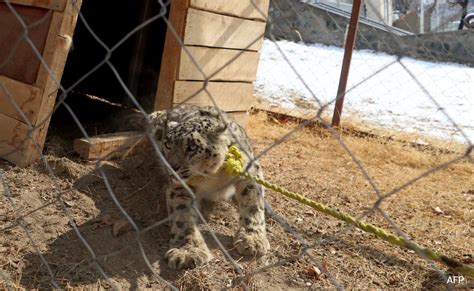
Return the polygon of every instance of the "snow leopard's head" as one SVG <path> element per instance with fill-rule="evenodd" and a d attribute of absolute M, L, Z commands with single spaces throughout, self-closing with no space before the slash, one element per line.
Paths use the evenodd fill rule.
<path fill-rule="evenodd" d="M 225 134 L 226 128 L 225 124 L 217 118 L 209 118 L 205 116 L 200 116 L 181 122 L 171 121 L 167 123 L 161 142 L 165 156 L 172 167 L 182 178 L 186 179 L 192 176 L 204 176 L 216 173 L 224 162 L 226 153 L 228 149 L 229 141 Z"/>

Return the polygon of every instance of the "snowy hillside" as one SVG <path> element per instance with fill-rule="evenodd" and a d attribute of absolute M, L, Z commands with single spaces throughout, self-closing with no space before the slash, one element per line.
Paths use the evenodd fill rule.
<path fill-rule="evenodd" d="M 474 68 L 450 63 L 436 63 L 416 60 L 411 58 L 402 58 L 401 62 L 415 76 L 419 83 L 397 62 L 395 56 L 369 51 L 354 51 L 344 106 L 343 118 L 351 116 L 385 128 L 431 135 L 447 139 L 454 138 L 465 143 L 467 142 L 449 119 L 443 114 L 442 109 L 446 112 L 470 139 L 474 141 Z M 261 58 L 256 81 L 256 93 L 263 101 L 289 109 L 300 107 L 319 109 L 321 104 L 332 103 L 325 112 L 332 115 L 333 103 L 337 90 L 343 54 L 343 50 L 339 48 L 315 44 L 309 46 L 285 41 L 273 42 L 265 39 L 261 53 Z M 284 57 L 293 65 L 296 74 Z M 301 76 L 304 83 L 298 78 L 297 74 Z M 372 76 L 378 69 L 382 71 Z M 435 104 L 429 95 L 440 105 Z"/>

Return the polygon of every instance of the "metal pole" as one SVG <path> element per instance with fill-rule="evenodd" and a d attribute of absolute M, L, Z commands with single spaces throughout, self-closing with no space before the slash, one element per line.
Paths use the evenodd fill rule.
<path fill-rule="evenodd" d="M 361 5 L 362 0 L 354 0 L 353 4 L 348 32 L 345 42 L 345 48 L 342 67 L 340 77 L 334 112 L 332 120 L 332 126 L 340 126 L 340 121 L 347 83 L 351 60 L 356 37 L 357 30 Z"/>

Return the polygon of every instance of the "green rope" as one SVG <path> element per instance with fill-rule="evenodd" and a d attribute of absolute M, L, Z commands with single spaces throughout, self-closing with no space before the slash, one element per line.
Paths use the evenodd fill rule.
<path fill-rule="evenodd" d="M 365 222 L 356 220 L 355 218 L 347 214 L 334 209 L 296 193 L 252 175 L 244 171 L 244 160 L 241 152 L 235 146 L 231 146 L 228 152 L 222 169 L 228 174 L 232 176 L 241 176 L 254 181 L 259 184 L 267 188 L 275 191 L 306 205 L 307 205 L 318 211 L 336 218 L 345 222 L 351 224 L 384 240 L 392 244 L 412 250 L 422 257 L 444 264 L 457 272 L 469 276 L 474 277 L 474 267 L 450 258 L 444 255 L 427 248 L 421 246 L 413 242 L 408 241 L 402 237 L 393 234 L 381 228 Z M 193 182 L 200 181 L 201 177 L 194 177 L 187 181 Z"/>

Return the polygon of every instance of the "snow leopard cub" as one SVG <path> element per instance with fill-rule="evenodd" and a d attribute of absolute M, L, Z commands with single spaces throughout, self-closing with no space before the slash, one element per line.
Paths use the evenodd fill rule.
<path fill-rule="evenodd" d="M 195 194 L 197 207 L 202 199 L 215 200 L 227 198 L 234 194 L 240 210 L 239 227 L 234 238 L 234 246 L 241 255 L 263 255 L 269 250 L 270 246 L 266 236 L 263 193 L 264 189 L 260 186 L 243 178 L 231 177 L 221 170 L 228 148 L 232 145 L 237 146 L 244 153 L 245 167 L 255 157 L 247 136 L 244 130 L 223 112 L 214 107 L 199 107 L 187 105 L 181 105 L 169 111 L 158 111 L 148 115 L 152 121 L 152 131 L 165 157 L 171 166 L 184 181 L 193 176 L 205 176 L 206 178 L 188 184 Z M 166 191 L 167 206 L 169 214 L 173 215 L 171 219 L 171 234 L 170 247 L 165 256 L 169 267 L 173 269 L 193 268 L 209 261 L 212 256 L 197 226 L 199 219 L 193 206 L 193 198 L 169 170 L 169 184 Z M 262 169 L 256 160 L 249 169 L 251 174 L 262 177 Z"/>

